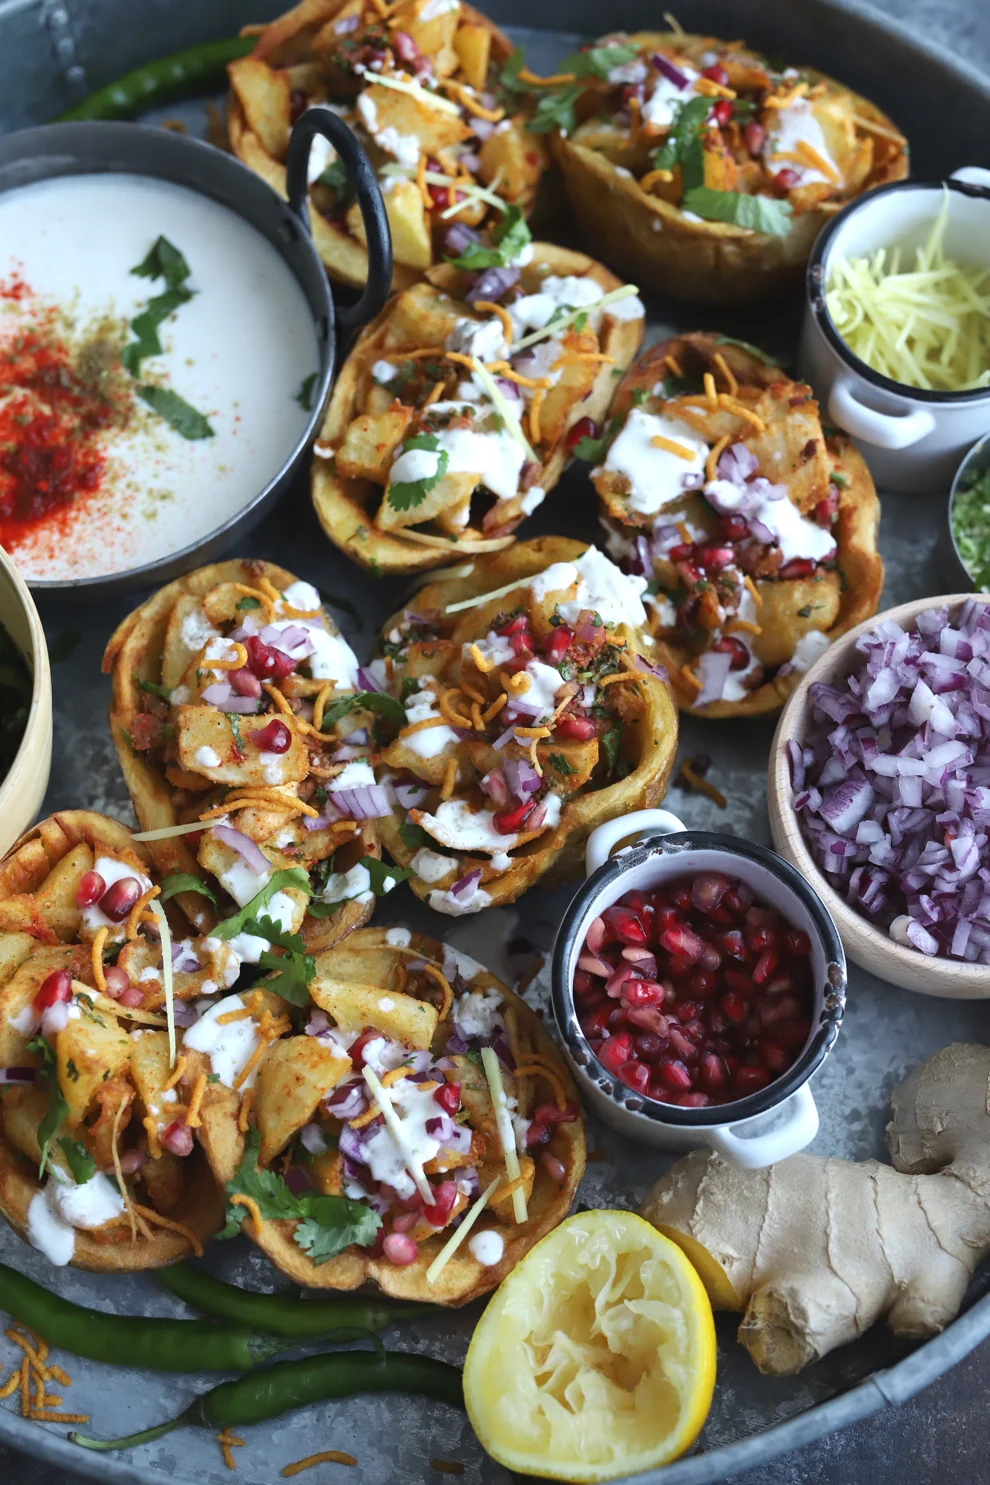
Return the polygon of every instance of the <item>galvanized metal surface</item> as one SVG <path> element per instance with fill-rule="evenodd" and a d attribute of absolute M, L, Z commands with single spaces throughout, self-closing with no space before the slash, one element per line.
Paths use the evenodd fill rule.
<path fill-rule="evenodd" d="M 719 1379 L 714 1405 L 696 1455 L 648 1478 L 669 1485 L 698 1485 L 771 1460 L 778 1454 L 913 1394 L 990 1332 L 990 1304 L 977 1280 L 967 1313 L 937 1340 L 915 1350 L 894 1341 L 882 1327 L 794 1379 L 762 1379 L 735 1342 L 732 1320 L 719 1326 Z M 878 99 L 916 138 L 921 167 L 936 170 L 981 160 L 977 142 L 990 136 L 990 89 L 963 69 L 955 74 L 902 36 L 881 33 L 862 9 L 766 0 L 746 16 L 749 36 L 777 52 L 814 59 Z M 983 1039 L 990 1010 L 916 997 L 853 970 L 846 1020 L 836 1049 L 815 1083 L 823 1124 L 813 1149 L 858 1158 L 881 1153 L 889 1090 L 913 1064 L 952 1039 Z M 248 1446 L 238 1452 L 238 1474 L 245 1482 L 272 1482 L 285 1463 L 326 1446 L 350 1450 L 360 1461 L 348 1478 L 361 1482 L 434 1480 L 431 1458 L 462 1461 L 466 1480 L 502 1485 L 510 1477 L 483 1455 L 463 1417 L 410 1398 L 374 1398 L 317 1408 L 244 1432 Z M 101 647 L 128 604 L 115 599 L 89 611 L 45 601 L 42 613 L 56 656 L 76 647 L 54 667 L 56 756 L 47 808 L 82 804 L 132 818 L 104 723 L 109 688 L 98 679 Z M 143 0 L 140 28 L 121 26 L 122 6 L 103 0 L 100 5 L 73 4 L 61 29 L 94 86 L 145 58 L 231 29 L 248 17 L 244 5 L 227 0 L 206 8 Z M 356 606 L 364 626 L 339 616 L 359 655 L 369 652 L 375 624 L 398 604 L 400 587 L 360 575 L 322 539 L 304 489 L 295 489 L 240 550 L 261 552 Z M 682 752 L 712 755 L 712 777 L 730 799 L 726 811 L 673 789 L 667 801 L 691 827 L 726 830 L 766 843 L 765 770 L 772 723 L 706 724 L 690 721 L 682 728 Z M 53 1429 L 26 1422 L 0 1409 L 0 1439 L 48 1461 L 59 1481 L 71 1473 L 146 1485 L 164 1476 L 185 1485 L 228 1479 L 211 1436 L 185 1430 L 129 1456 L 84 1456 Z M 51 78 L 51 9 L 23 0 L 0 5 L 0 118 L 10 127 L 35 121 L 70 101 L 69 85 Z M 205 1383 L 72 1362 L 71 1407 L 91 1414 L 93 1430 L 108 1435 L 146 1426 L 180 1410 Z M 570 894 L 533 892 L 516 907 L 460 921 L 439 920 L 401 888 L 379 918 L 446 933 L 454 943 L 506 975 L 505 944 L 518 931 L 548 947 Z M 884 606 L 941 589 L 935 552 L 945 495 L 885 500 L 881 546 L 888 567 Z M 590 1165 L 578 1199 L 591 1205 L 635 1205 L 663 1168 L 665 1160 L 593 1125 L 590 1144 L 606 1156 Z M 128 1313 L 180 1314 L 182 1308 L 147 1277 L 115 1281 L 63 1270 L 56 1287 L 73 1299 Z M 595 537 L 595 503 L 584 473 L 572 471 L 523 534 L 550 532 L 566 516 L 567 533 Z M 460 1361 L 480 1308 L 476 1307 L 387 1338 L 390 1344 Z M 721 327 L 781 351 L 792 343 L 797 308 L 789 304 L 759 317 L 719 316 Z M 244 1241 L 211 1252 L 211 1262 L 231 1278 L 271 1288 L 273 1272 Z M 5 1229 L 0 1235 L 0 1257 L 50 1284 L 53 1270 Z M 735 6 L 714 4 L 680 16 L 684 24 L 735 34 L 740 28 Z M 671 328 L 716 323 L 712 312 L 694 315 L 651 304 L 651 340 Z M 571 38 L 530 36 L 534 65 L 553 64 Z M 601 30 L 600 10 L 588 0 L 567 5 L 568 26 Z M 610 23 L 635 26 L 647 7 L 629 0 L 609 12 Z M 513 2 L 488 8 L 509 23 L 523 15 Z M 546 1007 L 546 977 L 527 993 L 533 1003 Z M 549 1 L 539 12 L 557 20 L 564 8 Z M 278 7 L 250 7 L 251 20 Z M 531 22 L 538 7 L 529 0 L 524 15 Z"/>

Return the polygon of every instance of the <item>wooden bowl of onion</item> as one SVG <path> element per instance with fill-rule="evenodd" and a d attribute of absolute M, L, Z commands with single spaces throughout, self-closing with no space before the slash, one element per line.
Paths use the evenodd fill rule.
<path fill-rule="evenodd" d="M 870 973 L 907 989 L 943 998 L 990 999 L 990 595 L 956 595 L 911 601 L 873 617 L 837 640 L 809 670 L 783 709 L 772 745 L 768 778 L 770 824 L 775 847 L 815 887 L 836 922 L 848 958 Z"/>
<path fill-rule="evenodd" d="M 38 813 L 48 785 L 52 746 L 52 691 L 48 652 L 44 630 L 31 594 L 5 551 L 0 547 L 0 857 L 16 842 Z"/>

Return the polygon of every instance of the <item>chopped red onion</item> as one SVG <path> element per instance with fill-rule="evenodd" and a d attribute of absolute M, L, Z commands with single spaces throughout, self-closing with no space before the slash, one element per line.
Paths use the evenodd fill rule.
<path fill-rule="evenodd" d="M 497 750 L 501 750 L 514 736 L 514 724 L 508 727 L 492 745 Z"/>
<path fill-rule="evenodd" d="M 10 1084 L 25 1083 L 33 1083 L 36 1079 L 36 1069 L 25 1066 L 11 1066 L 0 1069 L 0 1086 Z"/>
<path fill-rule="evenodd" d="M 212 830 L 213 835 L 240 855 L 255 873 L 268 875 L 272 868 L 271 863 L 254 841 L 240 831 L 226 825 L 213 825 Z"/>
<path fill-rule="evenodd" d="M 354 760 L 356 758 L 365 756 L 365 752 L 362 748 L 343 745 L 335 750 L 331 755 L 331 762 L 346 762 Z"/>
<path fill-rule="evenodd" d="M 383 785 L 361 785 L 353 788 L 335 789 L 331 786 L 330 792 L 334 808 L 342 812 L 342 816 L 356 820 L 381 818 L 392 814 L 392 807 L 387 788 Z"/>
<path fill-rule="evenodd" d="M 358 668 L 357 675 L 358 685 L 361 690 L 372 692 L 377 692 L 379 688 L 378 684 L 369 670 L 362 666 Z"/>
<path fill-rule="evenodd" d="M 672 63 L 661 53 L 656 53 L 651 58 L 652 64 L 658 71 L 678 88 L 683 89 L 688 86 L 688 78 Z"/>
<path fill-rule="evenodd" d="M 484 270 L 479 276 L 465 297 L 467 303 L 473 306 L 479 300 L 497 303 L 506 292 L 518 281 L 521 271 L 519 267 L 508 266 L 506 267 L 494 267 Z"/>
<path fill-rule="evenodd" d="M 701 688 L 693 703 L 696 708 L 721 700 L 731 666 L 732 655 L 719 651 L 706 651 L 699 657 L 697 666 L 699 677 L 702 683 Z"/>
<path fill-rule="evenodd" d="M 419 784 L 407 783 L 398 783 L 391 786 L 400 806 L 404 809 L 409 810 L 421 807 L 429 792 L 428 786 Z"/>
<path fill-rule="evenodd" d="M 458 898 L 463 896 L 471 887 L 479 882 L 482 874 L 481 869 L 475 869 L 462 876 L 449 890 L 451 895 Z"/>
<path fill-rule="evenodd" d="M 186 1029 L 196 1023 L 200 1017 L 198 1012 L 192 1004 L 175 998 L 173 1009 L 173 1013 L 175 1024 L 182 1029 Z"/>
<path fill-rule="evenodd" d="M 636 654 L 634 658 L 634 667 L 636 671 L 653 676 L 664 684 L 669 683 L 669 676 L 666 667 L 648 662 L 642 655 Z"/>
<path fill-rule="evenodd" d="M 503 808 L 508 805 L 510 797 L 510 787 L 507 781 L 507 775 L 501 767 L 496 767 L 488 772 L 480 781 L 480 788 L 493 802 L 498 808 Z"/>
<path fill-rule="evenodd" d="M 201 700 L 212 706 L 223 707 L 232 697 L 233 693 L 230 684 L 226 682 L 217 682 L 205 688 L 201 695 Z"/>
<path fill-rule="evenodd" d="M 527 760 L 519 760 L 507 759 L 503 765 L 504 777 L 509 789 L 518 800 L 525 802 L 530 795 L 538 791 L 541 785 L 541 777 Z"/>
<path fill-rule="evenodd" d="M 426 1134 L 444 1143 L 452 1136 L 454 1125 L 453 1120 L 445 1113 L 441 1113 L 425 1121 L 425 1130 Z"/>
<path fill-rule="evenodd" d="M 343 742 L 350 747 L 359 748 L 367 747 L 369 744 L 369 737 L 367 728 L 361 728 L 343 738 Z"/>
<path fill-rule="evenodd" d="M 227 713 L 234 713 L 242 715 L 257 715 L 259 708 L 259 700 L 256 698 L 231 694 L 220 706 L 220 709 Z"/>
<path fill-rule="evenodd" d="M 479 244 L 484 241 L 480 233 L 460 222 L 456 222 L 447 229 L 444 239 L 444 252 L 450 256 L 458 256 L 462 253 L 473 243 Z"/>
<path fill-rule="evenodd" d="M 367 1091 L 363 1081 L 350 1080 L 338 1086 L 323 1101 L 323 1108 L 334 1117 L 344 1121 L 352 1119 L 364 1111 L 368 1106 Z"/>
<path fill-rule="evenodd" d="M 171 961 L 173 970 L 180 972 L 195 973 L 201 968 L 199 959 L 188 940 L 173 941 L 171 948 Z"/>
<path fill-rule="evenodd" d="M 318 1124 L 311 1122 L 303 1126 L 299 1133 L 300 1142 L 309 1153 L 316 1155 L 324 1153 L 328 1149 L 326 1140 Z"/>
<path fill-rule="evenodd" d="M 329 1019 L 325 1010 L 313 1008 L 310 1013 L 304 1029 L 307 1036 L 317 1036 L 329 1029 Z"/>
<path fill-rule="evenodd" d="M 481 161 L 479 155 L 472 153 L 465 153 L 459 156 L 458 163 L 460 167 L 467 170 L 472 173 L 477 173 L 480 168 Z M 494 125 L 488 124 L 490 130 L 494 130 Z M 480 120 L 485 125 L 488 121 Z"/>

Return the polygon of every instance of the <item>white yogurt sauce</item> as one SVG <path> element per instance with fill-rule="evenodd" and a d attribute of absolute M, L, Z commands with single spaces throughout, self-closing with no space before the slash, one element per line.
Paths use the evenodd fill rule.
<path fill-rule="evenodd" d="M 679 61 L 676 68 L 688 79 L 688 87 L 681 88 L 663 74 L 658 74 L 656 83 L 650 96 L 643 105 L 642 114 L 643 122 L 659 129 L 669 128 L 681 106 L 696 94 L 695 83 L 700 73 Z"/>
<path fill-rule="evenodd" d="M 807 671 L 816 660 L 829 648 L 830 642 L 828 636 L 821 631 L 813 630 L 806 633 L 800 637 L 795 647 L 791 662 L 795 670 L 800 673 Z"/>
<path fill-rule="evenodd" d="M 604 465 L 605 469 L 624 476 L 629 480 L 630 488 L 626 498 L 630 508 L 640 514 L 653 515 L 667 505 L 683 497 L 685 490 L 684 476 L 703 474 L 709 445 L 680 420 L 663 414 L 651 414 L 634 407 L 609 450 Z M 667 449 L 654 445 L 653 440 L 658 435 L 684 447 L 692 455 L 687 460 Z"/>
<path fill-rule="evenodd" d="M 482 1266 L 489 1267 L 494 1266 L 500 1262 L 504 1253 L 504 1241 L 502 1235 L 492 1230 L 488 1229 L 473 1234 L 468 1240 L 467 1246 L 470 1253 Z"/>
<path fill-rule="evenodd" d="M 326 885 L 319 899 L 329 904 L 353 900 L 363 904 L 371 901 L 374 895 L 371 889 L 370 873 L 364 865 L 358 863 L 345 874 L 334 873 L 328 876 Z"/>
<path fill-rule="evenodd" d="M 145 875 L 128 864 L 115 858 L 101 856 L 96 859 L 94 869 L 102 878 L 107 889 L 116 882 L 129 878 L 136 879 L 140 884 L 142 894 L 153 885 Z M 123 922 L 109 918 L 101 909 L 98 903 L 86 907 L 82 910 L 81 919 L 82 926 L 88 935 L 95 937 L 98 930 L 103 927 L 109 927 L 112 936 L 117 932 L 123 934 L 126 924 L 126 918 Z"/>
<path fill-rule="evenodd" d="M 404 746 L 417 756 L 424 759 L 435 757 L 443 752 L 444 748 L 458 740 L 456 732 L 444 721 L 438 708 L 432 691 L 421 690 L 410 693 L 404 704 L 408 725 L 436 717 L 438 726 L 426 728 L 401 739 Z"/>
<path fill-rule="evenodd" d="M 416 853 L 411 862 L 412 869 L 419 878 L 430 883 L 440 882 L 454 873 L 458 863 L 452 858 L 422 847 Z"/>
<path fill-rule="evenodd" d="M 556 563 L 533 578 L 528 585 L 535 600 L 539 602 L 551 593 L 568 591 L 577 584 L 576 600 L 557 604 L 557 610 L 567 624 L 575 622 L 582 609 L 590 609 L 598 613 L 605 623 L 645 626 L 646 614 L 640 597 L 648 585 L 645 577 L 624 574 L 615 564 L 595 547 L 591 546 L 573 563 Z"/>
<path fill-rule="evenodd" d="M 799 186 L 827 182 L 831 187 L 841 183 L 841 173 L 830 155 L 824 134 L 810 103 L 801 97 L 784 109 L 774 110 L 777 122 L 769 128 L 763 151 L 767 168 L 774 174 L 785 168 L 792 170 L 797 174 Z M 774 158 L 783 154 L 789 155 L 796 152 L 798 144 L 802 142 L 810 146 L 836 172 L 831 178 L 813 165 L 796 160 Z"/>
<path fill-rule="evenodd" d="M 500 1018 L 502 996 L 495 989 L 481 992 L 469 992 L 455 1000 L 452 1013 L 453 1023 L 458 1034 L 466 1040 L 473 1038 L 489 1039 L 493 1035 L 496 1023 Z"/>
<path fill-rule="evenodd" d="M 159 235 L 166 237 L 189 262 L 194 297 L 159 329 L 164 354 L 144 360 L 141 378 L 165 384 L 210 420 L 214 437 L 189 442 L 139 402 L 130 427 L 111 436 L 102 488 L 68 514 L 62 539 L 53 543 L 47 522 L 12 549 L 23 577 L 50 579 L 78 578 L 121 571 L 162 557 L 204 537 L 233 516 L 277 472 L 302 434 L 308 415 L 294 399 L 304 378 L 319 364 L 318 348 L 309 308 L 294 275 L 263 236 L 226 207 L 174 183 L 135 175 L 104 173 L 54 178 L 0 194 L 0 277 L 16 271 L 29 285 L 36 303 L 5 301 L 0 317 L 0 333 L 5 336 L 37 314 L 39 304 L 55 304 L 72 313 L 83 326 L 108 316 L 132 319 L 165 284 L 132 274 Z"/>
<path fill-rule="evenodd" d="M 231 1087 L 254 1053 L 259 1043 L 258 1027 L 253 1017 L 246 1017 L 220 1025 L 217 1018 L 228 1013 L 244 1010 L 244 1001 L 239 995 L 226 997 L 208 1007 L 196 1022 L 184 1032 L 183 1043 L 185 1047 L 209 1055 L 212 1071 L 226 1087 Z M 256 1066 L 241 1085 L 246 1088 L 253 1086 L 258 1070 Z"/>
<path fill-rule="evenodd" d="M 389 946 L 396 947 L 409 947 L 411 940 L 411 934 L 410 929 L 399 927 L 386 930 L 386 942 Z"/>

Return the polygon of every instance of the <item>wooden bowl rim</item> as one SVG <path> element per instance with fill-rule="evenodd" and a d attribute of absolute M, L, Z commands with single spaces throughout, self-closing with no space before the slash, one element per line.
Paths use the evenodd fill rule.
<path fill-rule="evenodd" d="M 46 636 L 33 596 L 9 555 L 0 546 L 0 571 L 9 581 L 15 597 L 27 622 L 30 639 L 30 654 L 26 656 L 32 672 L 32 695 L 24 732 L 8 773 L 0 782 L 0 821 L 17 812 L 13 803 L 23 792 L 32 792 L 43 773 L 46 790 L 51 767 L 52 689 L 50 666 Z M 0 843 L 5 851 L 14 841 L 4 842 L 0 831 Z M 15 832 L 19 836 L 28 822 L 24 821 Z"/>
<path fill-rule="evenodd" d="M 836 640 L 810 668 L 784 706 L 772 741 L 768 777 L 768 801 L 775 846 L 806 874 L 837 923 L 845 949 L 857 963 L 864 948 L 884 967 L 883 978 L 915 982 L 906 988 L 919 989 L 920 972 L 927 972 L 940 986 L 920 993 L 964 995 L 976 999 L 982 991 L 990 997 L 990 966 L 926 955 L 900 944 L 849 906 L 828 880 L 809 851 L 791 801 L 791 779 L 787 742 L 802 740 L 807 727 L 807 705 L 811 686 L 819 682 L 833 683 L 837 676 L 843 678 L 853 668 L 847 663 L 860 637 L 888 619 L 908 628 L 918 614 L 932 608 L 948 607 L 950 614 L 969 599 L 990 605 L 990 594 L 964 593 L 908 601 L 871 617 Z"/>

